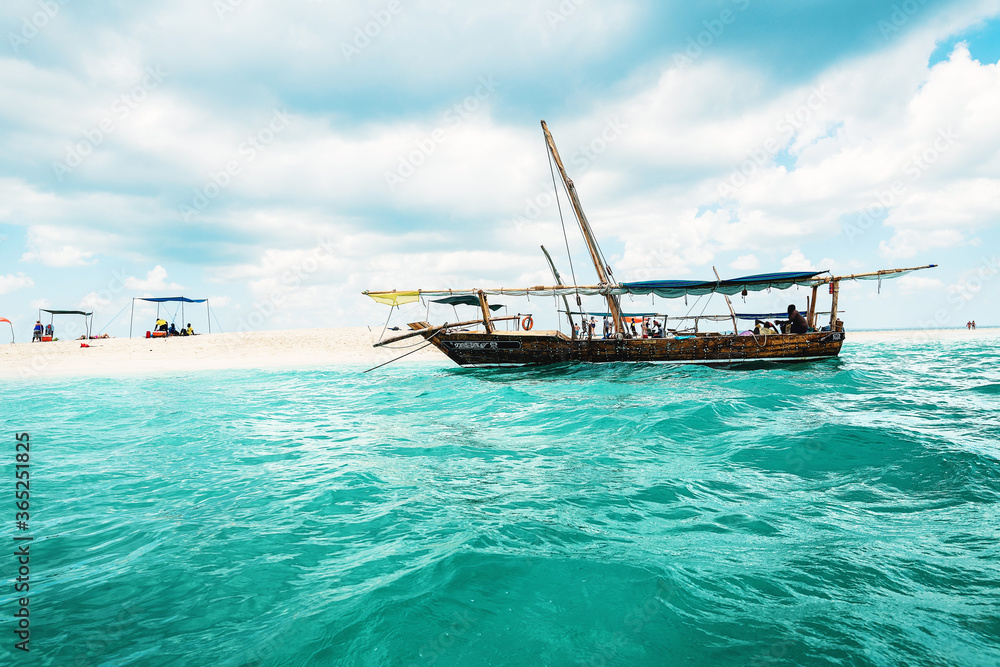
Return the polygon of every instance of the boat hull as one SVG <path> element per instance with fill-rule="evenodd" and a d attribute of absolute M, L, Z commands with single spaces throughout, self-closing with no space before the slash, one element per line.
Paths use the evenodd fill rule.
<path fill-rule="evenodd" d="M 572 340 L 560 332 L 428 332 L 424 336 L 459 366 L 506 366 L 539 365 L 569 362 L 606 363 L 615 362 L 634 362 L 719 365 L 734 365 L 761 362 L 793 363 L 837 357 L 845 337 L 843 332 L 819 332 L 796 335 L 743 336 L 710 334 L 673 338 Z"/>

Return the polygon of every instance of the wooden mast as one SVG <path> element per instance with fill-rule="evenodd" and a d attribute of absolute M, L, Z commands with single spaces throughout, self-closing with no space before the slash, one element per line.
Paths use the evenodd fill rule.
<path fill-rule="evenodd" d="M 812 293 L 811 300 L 809 300 L 807 311 L 807 326 L 814 330 L 815 326 L 818 293 L 818 285 L 814 285 L 812 288 Z"/>
<path fill-rule="evenodd" d="M 561 277 L 544 245 L 542 245 L 541 249 L 545 256 L 555 279 L 557 285 L 563 285 Z M 562 296 L 566 310 L 566 313 L 570 323 L 570 331 L 572 332 L 575 325 L 569 303 L 566 294 Z"/>
<path fill-rule="evenodd" d="M 483 324 L 487 333 L 491 334 L 495 331 L 491 321 L 489 308 L 486 296 L 482 290 L 478 290 L 479 303 L 483 313 Z"/>
<path fill-rule="evenodd" d="M 600 286 L 609 286 L 610 282 L 597 250 L 597 243 L 580 203 L 575 186 L 572 180 L 568 177 L 551 134 L 548 129 L 546 122 L 542 119 L 541 123 L 545 136 L 546 142 L 568 192 L 574 210 L 597 273 Z M 614 322 L 616 332 L 624 332 L 621 320 L 621 314 L 618 302 L 614 295 L 608 294 L 607 298 L 608 306 Z"/>
<path fill-rule="evenodd" d="M 834 279 L 831 284 L 832 286 L 832 299 L 830 325 L 830 331 L 837 331 L 838 329 L 836 325 L 837 317 L 839 295 L 840 281 L 839 279 Z"/>
<path fill-rule="evenodd" d="M 728 295 L 723 294 L 728 307 L 731 314 L 732 320 L 734 327 L 734 335 L 738 335 L 739 332 L 736 315 L 728 296 Z M 715 274 L 718 281 L 721 282 L 721 278 L 715 266 L 713 266 L 713 271 Z"/>

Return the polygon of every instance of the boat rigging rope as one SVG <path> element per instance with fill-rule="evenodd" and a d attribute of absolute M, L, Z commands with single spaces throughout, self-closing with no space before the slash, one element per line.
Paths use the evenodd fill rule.
<path fill-rule="evenodd" d="M 126 303 L 126 305 L 99 331 L 98 330 L 97 335 L 101 335 L 132 303 Z"/>
<path fill-rule="evenodd" d="M 559 192 L 554 172 L 553 156 L 546 140 L 546 151 L 548 158 L 553 186 L 563 234 L 571 271 L 571 275 L 574 287 L 578 285 L 576 278 L 571 254 L 560 200 L 558 192 Z M 577 305 L 581 305 L 578 289 L 576 295 Z"/>
<path fill-rule="evenodd" d="M 382 331 L 379 337 L 379 343 L 383 339 L 393 312 L 393 309 L 397 307 L 394 303 L 390 308 L 389 315 L 385 323 Z M 429 310 L 429 303 L 428 308 Z"/>
<path fill-rule="evenodd" d="M 363 371 L 363 374 L 382 367 L 399 360 L 409 355 L 433 345 L 433 342 L 427 342 L 426 344 L 411 351 L 376 366 Z M 440 331 L 433 334 L 426 339 L 428 341 L 436 336 Z"/>

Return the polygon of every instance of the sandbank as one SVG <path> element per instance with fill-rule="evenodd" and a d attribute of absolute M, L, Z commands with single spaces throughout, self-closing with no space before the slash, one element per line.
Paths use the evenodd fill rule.
<path fill-rule="evenodd" d="M 137 338 L 117 338 L 27 343 L 0 344 L 0 379 L 67 376 L 108 376 L 230 369 L 317 367 L 337 364 L 378 365 L 422 346 L 422 340 L 416 338 L 393 344 L 400 349 L 372 348 L 381 330 L 371 331 L 365 327 L 208 334 L 155 339 Z M 398 363 L 427 362 L 452 363 L 432 345 L 414 352 Z M 91 347 L 80 347 L 85 342 Z"/>

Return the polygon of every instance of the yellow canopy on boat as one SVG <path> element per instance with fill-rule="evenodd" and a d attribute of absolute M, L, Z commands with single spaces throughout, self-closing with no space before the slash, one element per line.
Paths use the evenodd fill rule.
<path fill-rule="evenodd" d="M 392 306 L 396 306 L 417 301 L 419 298 L 419 291 L 398 291 L 396 292 L 389 292 L 369 293 L 368 295 L 374 300 L 379 303 Z"/>

